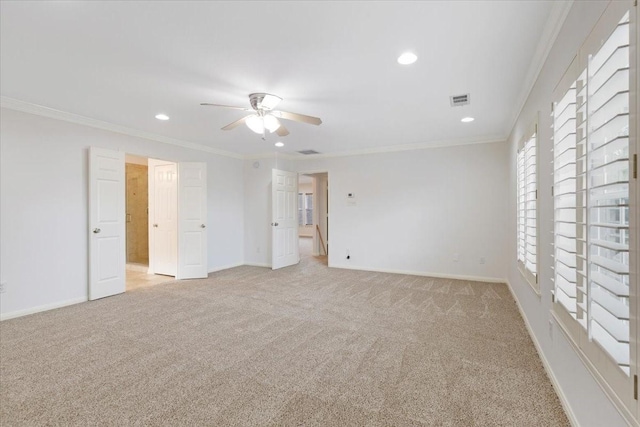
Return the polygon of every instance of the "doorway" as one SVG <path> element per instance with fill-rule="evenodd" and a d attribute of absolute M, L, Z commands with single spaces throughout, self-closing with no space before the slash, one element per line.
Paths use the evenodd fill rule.
<path fill-rule="evenodd" d="M 152 209 L 149 196 L 149 158 L 125 154 L 125 175 L 126 253 L 126 291 L 148 286 L 171 280 L 169 277 L 155 273 L 149 266 L 150 239 L 149 228 L 149 214 Z"/>
<path fill-rule="evenodd" d="M 149 216 L 148 273 L 170 274 L 177 279 L 207 278 L 208 274 L 208 263 L 207 248 L 208 244 L 207 215 L 207 164 L 202 162 L 187 162 L 173 163 L 147 159 L 148 177 Z M 121 293 L 127 291 L 127 232 L 125 152 L 90 146 L 89 151 L 89 192 L 88 196 L 89 226 L 89 280 L 88 287 L 89 301 Z M 170 271 L 156 269 L 157 251 L 164 251 L 172 263 Z M 168 229 L 164 229 L 164 221 L 171 224 Z M 154 278 L 154 282 L 167 280 L 166 276 L 161 279 Z"/>
<path fill-rule="evenodd" d="M 329 250 L 328 233 L 328 172 L 321 172 L 319 173 L 300 173 L 298 185 L 298 222 L 300 258 L 319 257 L 319 260 L 326 264 Z"/>

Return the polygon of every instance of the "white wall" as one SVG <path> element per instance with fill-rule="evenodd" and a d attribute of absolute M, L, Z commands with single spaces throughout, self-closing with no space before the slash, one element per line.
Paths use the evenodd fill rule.
<path fill-rule="evenodd" d="M 505 248 L 507 152 L 505 143 L 492 143 L 391 153 L 297 161 L 293 167 L 301 171 L 327 171 L 330 185 L 329 220 L 330 242 L 329 265 L 338 267 L 504 280 L 506 263 Z M 245 259 L 267 264 L 271 261 L 267 256 L 255 253 L 257 246 L 270 246 L 270 229 L 259 224 L 266 223 L 264 212 L 268 212 L 271 175 L 260 169 L 253 169 L 249 160 L 245 167 L 246 205 L 245 239 L 248 243 Z M 348 192 L 356 193 L 356 206 L 348 206 L 346 196 Z M 454 253 L 459 254 L 459 262 L 453 262 Z M 351 260 L 346 260 L 346 250 L 350 250 Z M 480 257 L 485 257 L 485 264 L 480 264 Z"/>
<path fill-rule="evenodd" d="M 208 164 L 208 235 L 209 241 L 208 264 L 210 270 L 241 264 L 243 260 L 244 223 L 243 164 L 241 160 L 216 155 L 6 109 L 1 109 L 0 134 L 0 207 L 0 275 L 3 282 L 7 282 L 6 292 L 0 295 L 0 313 L 5 317 L 40 308 L 54 307 L 62 304 L 81 301 L 87 298 L 88 258 L 88 227 L 87 196 L 88 146 L 94 146 L 119 150 L 138 155 L 177 161 L 202 161 Z"/>
<path fill-rule="evenodd" d="M 506 275 L 505 266 L 506 201 L 503 195 L 506 190 L 506 144 L 492 143 L 377 154 L 298 161 L 300 170 L 327 170 L 329 181 L 329 226 L 331 246 L 329 253 L 329 266 L 337 267 L 489 279 L 504 279 Z M 349 205 L 347 193 L 355 193 L 355 205 Z M 453 262 L 454 254 L 458 254 L 458 262 Z M 480 264 L 480 257 L 485 257 L 485 264 Z M 351 259 L 345 259 L 348 249 Z"/>
<path fill-rule="evenodd" d="M 580 46 L 604 9 L 606 2 L 576 1 L 573 6 L 552 48 L 539 77 L 522 110 L 509 140 L 508 235 L 508 280 L 520 304 L 560 389 L 580 426 L 621 426 L 626 424 L 584 366 L 558 327 L 549 328 L 551 301 L 552 256 L 551 249 L 553 226 L 553 201 L 551 195 L 552 176 L 551 161 L 551 95 L 556 85 L 573 59 Z M 542 297 L 536 295 L 520 274 L 516 262 L 516 161 L 517 143 L 539 112 L 538 187 L 539 247 L 539 280 Z"/>

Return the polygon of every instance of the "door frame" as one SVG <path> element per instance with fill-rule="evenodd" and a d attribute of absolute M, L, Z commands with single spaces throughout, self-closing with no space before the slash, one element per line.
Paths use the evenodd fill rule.
<path fill-rule="evenodd" d="M 175 163 L 179 168 L 180 161 L 173 160 L 169 160 L 146 154 L 140 154 L 124 150 L 112 150 L 123 153 L 122 163 L 123 171 L 126 163 L 126 155 L 128 155 L 145 158 L 148 160 L 153 159 L 167 162 L 168 163 Z M 126 274 L 126 229 L 125 231 L 125 237 L 122 243 L 122 251 L 124 255 L 125 273 Z M 122 194 L 122 201 L 123 207 L 126 205 L 126 182 L 124 182 L 125 188 Z M 149 237 L 149 245 L 151 250 L 151 244 L 152 234 L 150 230 Z M 126 209 L 123 208 L 124 214 L 123 223 L 126 223 Z M 180 218 L 180 213 L 178 208 L 178 213 L 177 222 Z M 179 252 L 179 235 L 177 243 Z M 175 280 L 181 280 L 176 276 L 174 276 Z M 87 283 L 87 289 L 89 293 L 89 283 Z M 126 276 L 125 277 L 125 293 L 126 291 Z M 149 226 L 150 228 L 152 223 L 150 218 Z M 87 263 L 91 262 L 90 256 Z M 150 200 L 147 207 L 149 208 Z M 92 150 L 90 146 L 88 150 Z M 99 149 L 103 147 L 95 147 Z M 151 269 L 151 261 L 149 266 Z M 149 182 L 149 189 L 151 185 Z M 178 198 L 177 194 L 175 198 Z M 90 210 L 90 205 L 88 209 Z"/>
<path fill-rule="evenodd" d="M 330 228 L 330 221 L 332 217 L 331 210 L 332 203 L 331 202 L 330 169 L 316 169 L 314 170 L 298 170 L 298 179 L 300 175 L 327 174 L 327 230 L 331 229 Z M 318 205 L 317 204 L 317 181 L 314 176 L 314 206 Z M 318 243 L 318 238 L 314 228 L 313 241 L 314 249 Z M 331 261 L 329 256 L 327 254 L 327 266 L 331 268 Z M 316 218 L 318 218 L 317 212 L 314 208 L 314 223 Z M 328 246 L 328 238 L 326 243 Z M 320 254 L 323 251 L 319 251 Z M 325 235 L 325 240 L 327 237 Z"/>

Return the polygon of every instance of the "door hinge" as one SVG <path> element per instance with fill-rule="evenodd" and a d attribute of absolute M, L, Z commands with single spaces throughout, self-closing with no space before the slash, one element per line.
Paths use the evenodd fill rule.
<path fill-rule="evenodd" d="M 551 196 L 554 197 L 554 186 L 551 186 Z"/>
<path fill-rule="evenodd" d="M 638 167 L 637 162 L 637 154 L 634 154 L 633 157 L 633 166 L 632 164 L 633 172 L 633 178 L 636 179 L 637 179 L 637 172 Z"/>
<path fill-rule="evenodd" d="M 638 400 L 638 379 L 637 375 L 634 375 L 634 399 L 637 400 Z"/>
<path fill-rule="evenodd" d="M 538 191 L 536 188 L 535 195 L 535 200 L 539 199 L 538 198 Z"/>

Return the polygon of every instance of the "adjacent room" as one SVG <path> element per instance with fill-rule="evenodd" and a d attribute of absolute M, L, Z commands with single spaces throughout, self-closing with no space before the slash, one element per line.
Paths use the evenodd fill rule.
<path fill-rule="evenodd" d="M 636 0 L 288 1 L 0 1 L 0 424 L 4 426 L 70 425 L 353 426 L 640 426 L 638 379 L 640 363 L 640 188 L 638 184 L 640 35 Z"/>

